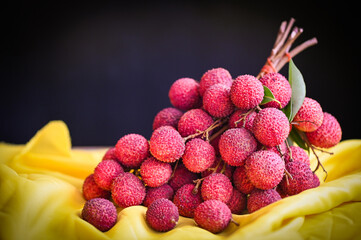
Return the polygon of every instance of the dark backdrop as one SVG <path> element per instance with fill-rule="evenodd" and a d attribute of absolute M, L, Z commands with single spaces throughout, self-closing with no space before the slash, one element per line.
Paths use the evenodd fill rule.
<path fill-rule="evenodd" d="M 360 124 L 358 120 L 360 83 L 359 71 L 360 45 L 357 7 L 345 3 L 341 5 L 336 1 L 326 4 L 302 1 L 278 3 L 274 1 L 247 3 L 240 1 L 190 1 L 186 2 L 152 1 L 140 3 L 126 3 L 111 1 L 100 1 L 96 3 L 70 3 L 59 1 L 46 3 L 29 1 L 7 4 L 1 10 L 2 38 L 0 76 L 1 81 L 0 94 L 1 109 L 0 126 L 0 141 L 15 143 L 25 143 L 43 126 L 51 120 L 63 120 L 69 127 L 73 145 L 113 145 L 123 134 L 138 133 L 150 138 L 152 130 L 152 122 L 155 114 L 163 108 L 171 106 L 168 97 L 169 86 L 180 77 L 191 77 L 197 80 L 208 70 L 215 67 L 223 67 L 229 70 L 233 77 L 243 74 L 257 75 L 269 54 L 281 21 L 295 17 L 297 26 L 304 28 L 304 32 L 295 45 L 312 37 L 318 37 L 319 44 L 294 57 L 294 61 L 303 74 L 307 88 L 307 96 L 319 101 L 324 110 L 337 117 L 343 128 L 343 139 L 361 138 Z M 287 75 L 287 66 L 280 72 Z"/>

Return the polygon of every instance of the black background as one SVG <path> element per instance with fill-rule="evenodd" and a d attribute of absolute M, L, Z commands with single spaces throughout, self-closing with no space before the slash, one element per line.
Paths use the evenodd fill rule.
<path fill-rule="evenodd" d="M 150 138 L 153 118 L 162 108 L 169 107 L 168 90 L 174 81 L 182 77 L 189 77 L 199 80 L 205 71 L 217 67 L 224 67 L 235 77 L 242 74 L 257 75 L 269 54 L 281 21 L 296 18 L 295 25 L 305 30 L 294 45 L 316 36 L 319 43 L 295 57 L 294 62 L 303 74 L 307 89 L 306 95 L 317 100 L 326 112 L 333 114 L 339 121 L 343 129 L 343 139 L 361 138 L 359 104 L 360 34 L 358 6 L 336 2 L 326 4 L 305 1 L 269 2 L 217 1 L 155 1 L 126 3 L 113 1 L 83 2 L 69 2 L 60 1 L 44 3 L 29 1 L 25 3 L 12 1 L 1 8 L 2 37 L 0 75 L 1 82 L 0 93 L 0 141 L 15 143 L 25 143 L 42 127 L 51 120 L 62 120 L 68 125 L 74 146 L 95 145 L 113 145 L 123 134 L 138 133 Z M 287 76 L 287 65 L 280 71 Z"/>

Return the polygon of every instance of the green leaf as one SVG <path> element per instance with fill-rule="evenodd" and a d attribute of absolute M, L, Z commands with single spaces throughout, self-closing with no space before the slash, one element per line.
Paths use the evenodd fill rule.
<path fill-rule="evenodd" d="M 309 147 L 308 146 L 302 138 L 299 131 L 294 128 L 293 128 L 290 133 L 288 137 L 288 140 L 290 140 L 295 143 L 300 147 L 308 151 L 309 151 Z"/>
<path fill-rule="evenodd" d="M 272 92 L 267 86 L 263 85 L 264 91 L 264 97 L 261 103 L 259 104 L 262 105 L 272 101 L 275 101 L 281 105 L 281 104 L 274 96 Z"/>

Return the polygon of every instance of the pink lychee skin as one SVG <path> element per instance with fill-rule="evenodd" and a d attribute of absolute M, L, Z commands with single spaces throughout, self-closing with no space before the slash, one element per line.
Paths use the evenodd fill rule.
<path fill-rule="evenodd" d="M 179 163 L 177 167 L 174 171 L 173 178 L 172 176 L 168 183 L 171 186 L 175 192 L 181 187 L 186 184 L 193 183 L 194 180 L 198 179 L 198 174 L 190 171 L 181 163 Z"/>
<path fill-rule="evenodd" d="M 193 193 L 194 188 L 196 184 L 186 184 L 184 185 L 178 189 L 174 196 L 173 201 L 174 203 L 177 207 L 180 215 L 186 217 L 194 217 L 194 212 L 198 205 L 203 202 L 200 191 L 196 191 L 196 193 Z"/>
<path fill-rule="evenodd" d="M 233 190 L 231 198 L 227 203 L 227 205 L 233 214 L 241 214 L 246 208 L 246 206 L 247 196 L 235 188 L 233 188 Z"/>
<path fill-rule="evenodd" d="M 115 152 L 116 150 L 116 148 L 114 147 L 110 147 L 105 153 L 102 158 L 102 160 L 117 160 L 118 162 L 118 159 Z"/>
<path fill-rule="evenodd" d="M 310 160 L 308 155 L 305 150 L 304 151 L 301 147 L 295 146 L 290 146 L 290 150 L 286 152 L 285 156 L 284 154 L 284 158 L 286 165 L 288 162 L 295 161 L 300 161 L 305 163 L 310 166 Z M 292 160 L 291 158 L 292 155 Z M 291 150 L 291 154 L 290 152 Z"/>
<path fill-rule="evenodd" d="M 316 129 L 320 127 L 323 121 L 323 111 L 321 105 L 315 100 L 311 98 L 305 97 L 303 103 L 294 118 L 292 122 L 294 123 L 294 127 L 299 130 L 305 132 L 312 132 L 316 130 Z"/>
<path fill-rule="evenodd" d="M 323 122 L 320 127 L 316 130 L 315 131 L 306 133 L 306 135 L 308 139 L 311 144 L 317 147 L 324 148 L 329 148 L 335 146 L 341 141 L 342 135 L 342 130 L 340 125 L 336 118 L 332 115 L 326 112 L 324 112 Z"/>
<path fill-rule="evenodd" d="M 143 162 L 140 168 L 140 174 L 144 183 L 148 186 L 153 187 L 158 187 L 166 183 L 167 183 L 171 176 L 172 172 L 172 168 L 170 164 L 165 162 L 162 162 L 153 157 L 150 157 L 143 161 Z"/>
<path fill-rule="evenodd" d="M 289 134 L 290 130 L 290 125 L 288 119 L 284 113 L 280 110 L 275 108 L 265 108 L 258 112 L 253 122 L 253 133 L 258 141 L 262 144 L 268 147 L 273 147 L 280 144 L 285 141 Z"/>
<path fill-rule="evenodd" d="M 174 228 L 176 225 L 179 219 L 179 215 L 178 210 L 174 203 L 168 199 L 162 198 L 161 198 L 152 202 L 149 206 L 146 212 L 146 220 L 150 227 L 155 230 L 161 232 L 165 232 L 170 230 Z"/>
<path fill-rule="evenodd" d="M 247 208 L 250 214 L 275 202 L 282 199 L 278 192 L 274 189 L 263 190 L 259 189 L 254 189 L 250 194 L 247 201 Z"/>
<path fill-rule="evenodd" d="M 274 96 L 276 100 L 278 100 L 280 103 L 273 101 L 264 104 L 265 107 L 283 108 L 288 104 L 291 98 L 292 92 L 291 86 L 290 85 L 288 81 L 284 76 L 279 73 L 268 73 L 263 76 L 259 81 L 264 85 L 270 89 Z"/>
<path fill-rule="evenodd" d="M 167 108 L 165 108 L 158 112 L 154 118 L 153 123 L 153 130 L 157 129 L 158 127 L 165 126 L 171 126 L 175 128 L 177 128 L 179 120 L 183 114 L 183 112 L 178 109 L 171 107 Z"/>
<path fill-rule="evenodd" d="M 279 184 L 283 178 L 285 167 L 284 161 L 282 160 L 280 156 L 272 151 L 264 150 L 260 150 L 251 154 L 247 159 L 245 165 L 246 173 L 250 181 L 256 188 L 260 189 L 265 190 L 273 188 Z"/>
<path fill-rule="evenodd" d="M 236 189 L 245 194 L 248 194 L 252 192 L 255 187 L 251 182 L 247 176 L 245 167 L 244 165 L 242 166 L 237 167 L 233 173 L 233 183 Z"/>
<path fill-rule="evenodd" d="M 238 109 L 231 115 L 228 123 L 230 128 L 238 128 L 243 127 L 250 131 L 252 131 L 253 123 L 254 119 L 257 114 L 255 111 L 253 111 L 248 114 L 247 113 L 248 111 L 246 110 Z"/>
<path fill-rule="evenodd" d="M 231 166 L 223 161 L 222 160 L 221 158 L 216 159 L 212 165 L 211 165 L 209 169 L 206 170 L 201 172 L 202 179 L 208 176 L 214 172 L 217 173 L 221 173 L 228 177 L 231 181 L 232 180 L 233 170 L 234 172 L 234 167 Z M 214 169 L 214 168 L 216 168 L 215 172 Z"/>
<path fill-rule="evenodd" d="M 100 188 L 104 189 L 109 191 L 111 189 L 112 183 L 115 177 L 124 172 L 123 168 L 122 167 L 117 161 L 113 160 L 104 160 L 100 162 L 99 162 L 97 166 L 95 167 L 93 176 L 96 183 Z"/>
<path fill-rule="evenodd" d="M 144 206 L 148 207 L 154 200 L 162 198 L 165 198 L 170 200 L 173 199 L 174 194 L 174 190 L 172 188 L 169 184 L 164 184 L 160 186 L 152 188 L 153 187 L 147 187 L 146 190 L 146 195 L 144 200 L 143 203 Z"/>
<path fill-rule="evenodd" d="M 215 162 L 216 158 L 215 151 L 212 145 L 208 142 L 199 138 L 194 138 L 186 143 L 185 147 L 185 151 L 183 157 L 182 156 L 183 163 L 186 168 L 192 172 L 198 173 L 206 170 L 207 169 Z"/>
<path fill-rule="evenodd" d="M 186 137 L 193 134 L 197 133 L 199 131 L 203 131 L 205 130 L 213 124 L 213 118 L 207 113 L 204 110 L 200 109 L 191 109 L 183 114 L 178 123 L 178 130 L 182 137 Z"/>
<path fill-rule="evenodd" d="M 132 168 L 136 168 L 140 167 L 141 164 L 144 159 L 148 157 L 149 153 L 149 145 L 147 139 L 141 135 L 131 133 L 133 134 L 128 134 L 120 138 L 115 146 L 116 150 L 115 151 L 117 157 L 122 165 L 126 167 Z"/>
<path fill-rule="evenodd" d="M 199 107 L 201 104 L 201 98 L 199 92 L 199 83 L 195 80 L 191 78 L 181 78 L 177 80 L 171 85 L 168 95 L 171 103 L 175 108 L 185 111 L 186 111 L 193 108 Z"/>
<path fill-rule="evenodd" d="M 228 177 L 227 178 L 224 174 L 218 173 L 213 173 L 205 178 L 202 183 L 201 190 L 201 194 L 204 201 L 213 199 L 216 200 L 223 201 L 221 202 L 227 203 L 230 199 L 232 195 L 233 187 L 231 182 Z"/>
<path fill-rule="evenodd" d="M 99 187 L 96 183 L 93 177 L 93 174 L 90 174 L 84 181 L 82 186 L 82 190 L 83 196 L 85 199 L 85 200 L 89 200 L 95 198 L 102 198 L 109 199 L 110 197 L 110 191 L 105 190 Z"/>
<path fill-rule="evenodd" d="M 229 115 L 234 111 L 234 106 L 230 98 L 230 86 L 229 86 L 222 84 L 215 84 L 207 89 L 204 94 L 203 97 L 203 107 L 211 116 L 219 118 L 228 116 Z"/>
<path fill-rule="evenodd" d="M 264 96 L 264 91 L 263 87 L 261 83 L 258 79 L 251 75 L 241 75 L 236 78 L 233 83 L 231 87 L 231 99 L 235 106 L 241 109 L 247 110 L 255 107 L 260 104 Z"/>
<path fill-rule="evenodd" d="M 257 146 L 257 141 L 249 131 L 244 128 L 233 128 L 229 129 L 222 134 L 219 143 L 219 149 L 222 159 L 230 165 L 233 166 L 240 166 L 244 164 L 245 160 L 250 154 L 256 150 Z"/>
<path fill-rule="evenodd" d="M 142 181 L 137 177 L 133 173 L 125 172 L 114 179 L 111 190 L 112 198 L 119 207 L 124 208 L 136 205 L 140 205 L 142 204 L 146 194 L 146 189 Z"/>
<path fill-rule="evenodd" d="M 272 151 L 276 153 L 280 156 L 283 157 L 288 151 L 288 147 L 286 143 L 286 141 L 285 141 L 280 144 L 276 146 L 272 147 L 266 147 L 266 150 L 268 150 Z"/>
<path fill-rule="evenodd" d="M 232 218 L 232 213 L 228 206 L 223 202 L 216 200 L 209 200 L 205 201 L 198 206 L 195 211 L 194 218 L 195 222 L 202 228 L 207 230 L 213 233 L 218 233 L 223 231 L 228 225 Z"/>
<path fill-rule="evenodd" d="M 105 232 L 109 230 L 116 224 L 117 218 L 117 212 L 116 208 L 112 202 L 106 199 L 102 198 L 95 198 L 90 200 L 85 203 L 81 214 L 83 219 L 91 224 L 99 230 L 103 232 Z"/>
<path fill-rule="evenodd" d="M 153 156 L 157 159 L 164 162 L 174 162 L 182 156 L 184 152 L 185 148 L 185 144 L 184 140 L 177 130 L 170 126 L 162 126 L 153 131 L 152 135 L 150 139 L 150 151 Z"/>
<path fill-rule="evenodd" d="M 209 70 L 201 76 L 199 91 L 200 95 L 203 96 L 206 90 L 213 85 L 220 83 L 230 87 L 231 86 L 233 81 L 231 75 L 228 70 L 227 70 L 223 68 L 216 68 Z"/>

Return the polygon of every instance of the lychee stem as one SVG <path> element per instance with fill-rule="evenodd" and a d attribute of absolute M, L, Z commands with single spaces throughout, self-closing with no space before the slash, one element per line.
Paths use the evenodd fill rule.
<path fill-rule="evenodd" d="M 197 133 L 193 134 L 190 135 L 184 138 L 184 140 L 185 142 L 189 140 L 199 136 L 201 135 L 203 136 L 201 137 L 206 139 L 206 141 L 211 141 L 209 137 L 209 132 L 218 127 L 223 125 L 223 124 L 227 122 L 228 119 L 226 118 L 220 118 L 215 121 L 214 121 L 212 125 L 210 125 L 207 129 L 203 131 L 197 130 Z"/>
<path fill-rule="evenodd" d="M 231 218 L 230 222 L 234 223 L 235 225 L 239 227 L 241 225 L 237 222 L 232 218 Z"/>

